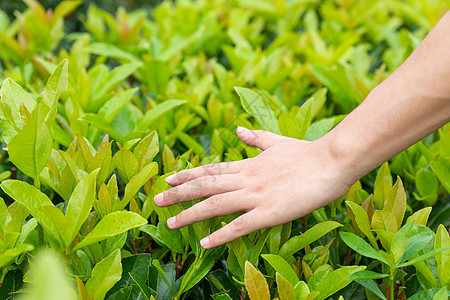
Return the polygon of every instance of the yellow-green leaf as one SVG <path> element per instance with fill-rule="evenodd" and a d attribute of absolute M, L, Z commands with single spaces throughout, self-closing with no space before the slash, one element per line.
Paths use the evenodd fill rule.
<path fill-rule="evenodd" d="M 270 300 L 270 295 L 268 286 L 266 281 L 263 275 L 247 260 L 245 263 L 245 286 L 248 292 L 250 300 Z"/>

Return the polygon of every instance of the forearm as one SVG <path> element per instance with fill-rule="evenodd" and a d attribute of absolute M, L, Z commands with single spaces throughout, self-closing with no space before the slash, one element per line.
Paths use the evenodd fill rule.
<path fill-rule="evenodd" d="M 356 180 L 365 174 L 450 121 L 450 13 L 447 13 L 410 57 L 387 79 L 370 93 L 366 100 L 346 118 L 333 130 L 322 139 L 328 145 L 332 156 L 351 172 L 351 180 Z"/>

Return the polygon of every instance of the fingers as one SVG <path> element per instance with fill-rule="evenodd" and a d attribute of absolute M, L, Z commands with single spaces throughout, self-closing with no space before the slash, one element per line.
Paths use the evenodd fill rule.
<path fill-rule="evenodd" d="M 260 130 L 250 130 L 242 127 L 238 127 L 236 132 L 240 140 L 250 146 L 256 147 L 262 150 L 265 150 L 276 144 L 287 141 L 290 139 L 279 135 L 275 134 L 268 131 Z"/>
<path fill-rule="evenodd" d="M 225 162 L 213 164 L 206 165 L 196 168 L 183 170 L 166 178 L 166 182 L 172 186 L 179 185 L 203 176 L 213 176 L 227 174 L 234 174 L 239 172 L 242 166 L 242 161 L 238 161 L 236 162 Z"/>
<path fill-rule="evenodd" d="M 155 196 L 154 200 L 157 205 L 164 207 L 182 202 L 189 201 L 237 190 L 243 187 L 241 177 L 237 174 L 223 174 L 225 175 L 211 176 L 203 176 L 179 185 L 163 192 Z"/>
<path fill-rule="evenodd" d="M 234 240 L 235 239 L 265 227 L 261 220 L 264 220 L 258 210 L 254 209 L 249 212 L 242 215 L 237 218 L 230 223 L 201 240 L 200 243 L 203 248 L 208 249 L 213 248 Z"/>
<path fill-rule="evenodd" d="M 235 191 L 212 196 L 179 213 L 178 215 L 167 220 L 167 225 L 172 229 L 176 229 L 198 222 L 218 216 L 223 216 L 238 212 L 247 211 L 251 209 L 251 205 L 244 193 L 238 191 Z"/>

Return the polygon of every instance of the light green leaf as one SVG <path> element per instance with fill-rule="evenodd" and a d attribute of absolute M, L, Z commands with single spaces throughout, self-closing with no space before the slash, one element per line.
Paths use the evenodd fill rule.
<path fill-rule="evenodd" d="M 55 107 L 58 100 L 62 93 L 67 90 L 68 86 L 68 60 L 64 59 L 57 67 L 49 78 L 42 94 L 43 96 L 43 100 L 46 105 L 51 108 Z"/>
<path fill-rule="evenodd" d="M 294 286 L 299 282 L 299 279 L 292 267 L 280 256 L 272 254 L 261 254 L 262 258 L 266 260 L 275 270 L 278 273 L 285 279 L 288 280 L 291 285 Z"/>
<path fill-rule="evenodd" d="M 59 240 L 64 242 L 63 243 L 66 247 L 69 246 L 72 240 L 70 240 L 70 230 L 69 225 L 66 219 L 64 214 L 60 209 L 55 206 L 51 205 L 44 205 L 46 206 L 41 206 L 41 209 L 53 223 L 59 234 Z"/>
<path fill-rule="evenodd" d="M 328 273 L 326 277 L 319 283 L 314 291 L 320 292 L 318 296 L 313 299 L 318 300 L 322 300 L 327 298 L 332 295 L 346 286 L 352 281 L 347 278 L 354 273 L 365 269 L 365 266 L 345 266 L 347 267 L 342 267 L 338 269 Z"/>
<path fill-rule="evenodd" d="M 131 100 L 133 95 L 137 92 L 138 88 L 133 88 L 119 93 L 109 100 L 99 109 L 98 114 L 100 116 L 108 123 L 112 122 L 113 120 L 124 106 Z"/>
<path fill-rule="evenodd" d="M 39 186 L 39 175 L 40 173 L 46 165 L 51 154 L 53 141 L 50 128 L 48 126 L 45 122 L 48 110 L 45 105 L 41 103 L 37 107 L 33 112 L 29 121 L 18 134 L 13 137 L 8 145 L 8 150 L 10 161 L 16 165 L 23 173 L 35 179 L 35 183 Z"/>
<path fill-rule="evenodd" d="M 417 211 L 407 219 L 406 224 L 411 222 L 415 220 L 415 224 L 426 226 L 428 219 L 429 216 L 432 210 L 432 207 L 426 207 Z"/>
<path fill-rule="evenodd" d="M 450 272 L 448 268 L 446 270 L 445 266 L 449 267 L 450 257 L 450 251 L 444 251 L 436 254 L 436 259 L 438 267 L 438 272 L 441 285 L 447 284 L 450 277 Z M 450 237 L 448 232 L 446 228 L 441 224 L 438 228 L 435 239 L 434 248 L 437 249 L 448 247 L 450 247 Z"/>
<path fill-rule="evenodd" d="M 437 161 L 432 161 L 430 164 L 431 168 L 438 178 L 439 180 L 442 184 L 447 192 L 450 193 L 450 170 L 447 168 L 441 163 Z"/>
<path fill-rule="evenodd" d="M 134 195 L 138 192 L 141 187 L 149 180 L 158 173 L 158 164 L 155 162 L 151 162 L 145 166 L 135 175 L 131 179 L 125 187 L 125 191 L 123 199 L 121 203 L 122 208 L 126 206 Z"/>
<path fill-rule="evenodd" d="M 329 132 L 332 128 L 335 121 L 335 118 L 331 118 L 327 119 L 324 119 L 314 123 L 308 128 L 306 133 L 304 139 L 308 141 L 312 141 L 316 140 L 324 135 Z"/>
<path fill-rule="evenodd" d="M 245 286 L 248 292 L 250 299 L 255 300 L 270 300 L 270 295 L 268 286 L 266 281 L 264 277 L 250 262 L 246 261 L 245 264 Z"/>
<path fill-rule="evenodd" d="M 296 292 L 294 288 L 291 283 L 282 276 L 277 272 L 276 275 L 276 281 L 278 288 L 278 292 L 280 300 L 285 300 L 296 299 Z"/>
<path fill-rule="evenodd" d="M 132 152 L 127 149 L 123 148 L 116 152 L 113 158 L 113 161 L 122 180 L 127 184 L 131 179 L 134 176 L 139 172 L 139 164 L 137 159 Z"/>
<path fill-rule="evenodd" d="M 31 251 L 34 249 L 34 246 L 29 244 L 23 244 L 19 246 L 20 247 L 5 250 L 0 253 L 0 268 L 7 266 L 10 262 L 23 253 Z"/>
<path fill-rule="evenodd" d="M 291 255 L 299 251 L 308 245 L 312 243 L 326 234 L 331 231 L 337 228 L 343 226 L 337 222 L 331 221 L 326 221 L 328 222 L 323 222 L 316 225 L 301 235 L 295 236 L 290 239 L 285 243 L 283 245 L 278 253 L 278 255 L 285 259 Z"/>
<path fill-rule="evenodd" d="M 294 288 L 296 292 L 297 298 L 299 300 L 306 300 L 308 295 L 310 294 L 310 291 L 308 286 L 305 281 L 300 281 Z"/>
<path fill-rule="evenodd" d="M 6 180 L 1 183 L 1 187 L 5 192 L 7 194 L 17 202 L 25 207 L 41 225 L 50 234 L 54 237 L 54 239 L 58 240 L 58 232 L 51 219 L 41 210 L 41 206 L 53 206 L 53 204 L 49 198 L 37 188 L 25 182 L 17 180 Z"/>
<path fill-rule="evenodd" d="M 109 214 L 102 218 L 92 231 L 78 244 L 74 247 L 73 252 L 81 248 L 91 244 L 105 239 L 119 234 L 127 231 L 133 228 L 139 227 L 147 223 L 147 221 L 137 214 L 132 212 L 126 211 L 117 211 Z"/>
<path fill-rule="evenodd" d="M 134 148 L 133 153 L 138 160 L 139 168 L 141 168 L 151 162 L 156 155 L 159 151 L 159 145 L 158 136 L 156 132 L 157 131 L 153 131 L 140 141 L 138 145 Z"/>
<path fill-rule="evenodd" d="M 103 132 L 107 133 L 113 139 L 122 144 L 123 144 L 124 140 L 122 136 L 116 131 L 112 125 L 107 122 L 104 118 L 96 114 L 91 113 L 83 115 L 80 119 L 79 117 L 79 121 L 91 124 Z"/>
<path fill-rule="evenodd" d="M 94 296 L 94 300 L 103 300 L 107 292 L 113 287 L 116 282 L 120 280 L 122 273 L 121 255 L 119 249 L 117 249 L 107 257 L 102 260 L 96 264 L 92 271 L 92 274 L 86 284 L 86 290 L 88 294 L 95 292 Z"/>
<path fill-rule="evenodd" d="M 398 229 L 401 226 L 406 208 L 406 196 L 402 182 L 398 176 L 397 181 L 390 191 L 386 199 L 385 199 L 383 211 L 392 212 L 396 218 Z"/>
<path fill-rule="evenodd" d="M 172 100 L 167 100 L 157 105 L 145 113 L 145 114 L 136 127 L 137 130 L 148 130 L 151 125 L 160 117 L 162 116 L 169 111 L 187 102 L 186 100 L 176 100 L 170 99 Z"/>
<path fill-rule="evenodd" d="M 241 100 L 241 104 L 246 111 L 251 114 L 256 118 L 263 128 L 276 134 L 280 134 L 278 126 L 278 121 L 272 109 L 264 99 L 261 95 L 247 88 L 235 87 L 235 89 Z"/>
<path fill-rule="evenodd" d="M 361 231 L 367 237 L 374 248 L 378 250 L 378 247 L 377 242 L 371 230 L 369 219 L 369 218 L 366 211 L 360 206 L 353 202 L 346 201 L 346 205 L 351 209 L 355 218 L 356 224 L 357 222 L 358 227 Z"/>
<path fill-rule="evenodd" d="M 65 216 L 68 224 L 70 228 L 68 234 L 67 241 L 67 246 L 71 243 L 76 236 L 79 230 L 91 211 L 96 194 L 96 177 L 98 173 L 98 169 L 91 172 L 90 174 L 77 184 L 69 200 L 68 205 Z"/>
<path fill-rule="evenodd" d="M 20 107 L 22 103 L 24 104 L 27 109 L 30 113 L 34 110 L 36 106 L 36 102 L 21 86 L 11 79 L 7 78 L 3 83 L 1 89 L 1 101 L 4 103 L 6 110 L 8 106 L 13 119 L 8 121 L 14 121 L 15 126 L 22 127 L 20 117 Z M 4 111 L 2 111 L 7 119 L 9 114 Z"/>

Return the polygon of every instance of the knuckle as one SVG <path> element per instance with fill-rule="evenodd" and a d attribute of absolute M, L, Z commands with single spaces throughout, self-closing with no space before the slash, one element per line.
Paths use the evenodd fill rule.
<path fill-rule="evenodd" d="M 207 201 L 204 201 L 206 206 L 206 209 L 209 215 L 214 216 L 217 214 L 217 211 L 220 204 L 219 201 L 218 196 L 214 195 L 210 197 L 209 197 Z"/>
<path fill-rule="evenodd" d="M 237 218 L 239 219 L 236 219 L 232 222 L 229 224 L 232 226 L 232 230 L 238 233 L 240 233 L 244 231 L 246 227 L 246 224 L 245 219 L 241 218 Z"/>
<path fill-rule="evenodd" d="M 209 177 L 205 176 L 198 178 L 199 187 L 200 189 L 204 189 L 208 187 L 209 183 L 210 182 Z"/>

